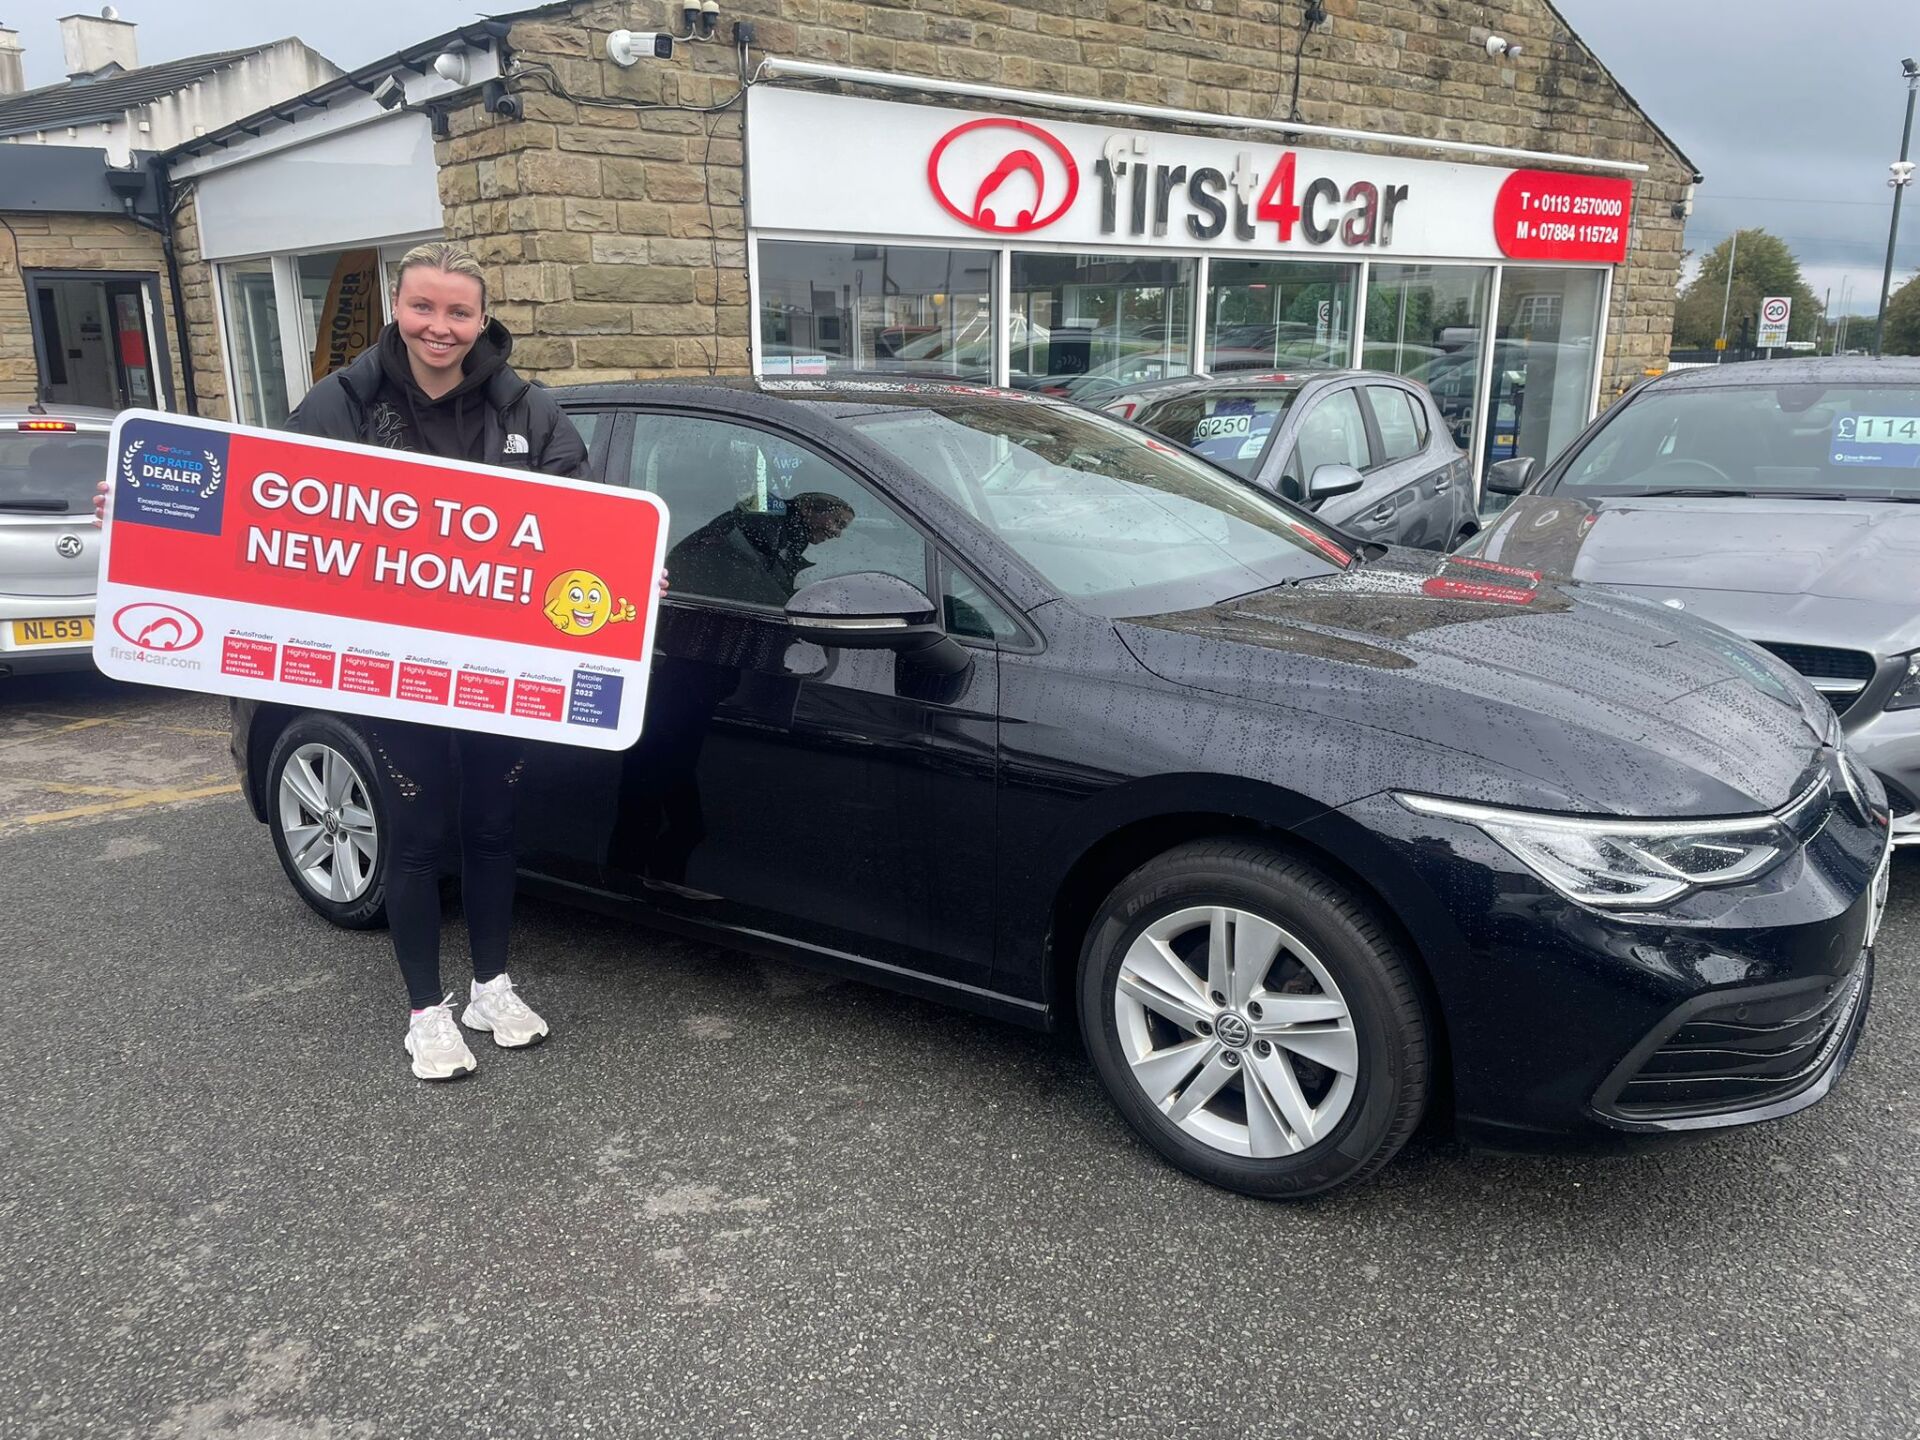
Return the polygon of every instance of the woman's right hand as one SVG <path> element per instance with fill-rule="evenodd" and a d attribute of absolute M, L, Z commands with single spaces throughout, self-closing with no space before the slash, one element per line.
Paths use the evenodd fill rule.
<path fill-rule="evenodd" d="M 94 521 L 96 528 L 102 527 L 106 516 L 110 490 L 110 481 L 102 480 L 98 485 L 93 499 Z"/>

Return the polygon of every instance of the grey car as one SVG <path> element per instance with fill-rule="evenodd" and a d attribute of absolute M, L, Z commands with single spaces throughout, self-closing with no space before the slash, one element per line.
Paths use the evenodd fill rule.
<path fill-rule="evenodd" d="M 1893 803 L 1895 844 L 1920 846 L 1920 359 L 1765 361 L 1686 370 L 1645 383 L 1600 418 L 1540 474 L 1528 456 L 1490 466 L 1488 488 L 1519 496 L 1465 551 L 1483 559 L 1618 586 L 1710 620 L 1759 643 L 1802 674 L 1831 704 L 1856 753 L 1879 774 Z"/>
<path fill-rule="evenodd" d="M 92 522 L 92 496 L 107 467 L 108 440 L 113 412 L 81 407 L 33 407 L 0 409 L 0 677 L 37 672 L 91 668 L 99 535 Z"/>
<path fill-rule="evenodd" d="M 1446 550 L 1475 533 L 1477 523 L 1469 458 L 1456 444 L 1426 388 L 1396 375 L 1373 371 L 1310 370 L 1283 374 L 1218 376 L 1159 386 L 1141 396 L 1102 401 L 1101 406 L 1185 447 L 1255 484 L 1314 510 L 1322 519 L 1357 537 L 1391 544 Z"/>

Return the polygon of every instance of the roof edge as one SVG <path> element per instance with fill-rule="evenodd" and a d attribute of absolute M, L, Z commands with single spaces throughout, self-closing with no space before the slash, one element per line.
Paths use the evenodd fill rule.
<path fill-rule="evenodd" d="M 1545 7 L 1581 47 L 1622 98 L 1626 100 L 1688 170 L 1694 183 L 1701 183 L 1705 176 L 1668 131 L 1658 123 L 1644 105 L 1638 101 L 1599 56 L 1593 47 L 1560 9 L 1555 0 L 1540 0 Z"/>

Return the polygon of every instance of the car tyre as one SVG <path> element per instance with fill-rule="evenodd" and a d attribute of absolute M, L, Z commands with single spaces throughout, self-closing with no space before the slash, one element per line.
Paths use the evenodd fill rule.
<path fill-rule="evenodd" d="M 1079 961 L 1078 1008 L 1085 1043 L 1104 1086 L 1128 1122 L 1162 1156 L 1190 1175 L 1251 1197 L 1294 1200 L 1364 1179 L 1386 1164 L 1417 1128 L 1429 1097 L 1431 1044 L 1424 1004 L 1409 963 L 1370 906 L 1339 882 L 1297 857 L 1251 841 L 1219 840 L 1185 844 L 1138 868 L 1113 891 L 1092 919 Z"/>
<path fill-rule="evenodd" d="M 385 925 L 385 837 L 390 833 L 372 749 L 361 730 L 339 717 L 320 713 L 299 714 L 281 733 L 270 750 L 265 779 L 267 821 L 280 862 L 299 897 L 330 923 L 345 929 L 373 929 Z"/>

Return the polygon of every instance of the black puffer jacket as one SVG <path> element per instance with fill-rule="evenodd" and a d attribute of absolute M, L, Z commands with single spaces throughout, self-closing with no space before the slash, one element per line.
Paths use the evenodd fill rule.
<path fill-rule="evenodd" d="M 456 396 L 442 397 L 451 403 L 472 402 L 480 429 L 478 444 L 467 453 L 442 456 L 563 476 L 583 475 L 588 455 L 584 440 L 550 394 L 505 365 L 513 340 L 503 326 L 493 320 L 466 359 L 468 375 L 490 370 L 476 394 L 464 382 Z M 382 362 L 382 350 L 399 346 L 399 336 L 390 324 L 376 343 L 347 366 L 321 379 L 281 427 L 294 433 L 349 442 L 439 453 L 418 442 L 419 431 L 442 428 L 421 425 L 420 407 L 433 404 Z"/>

